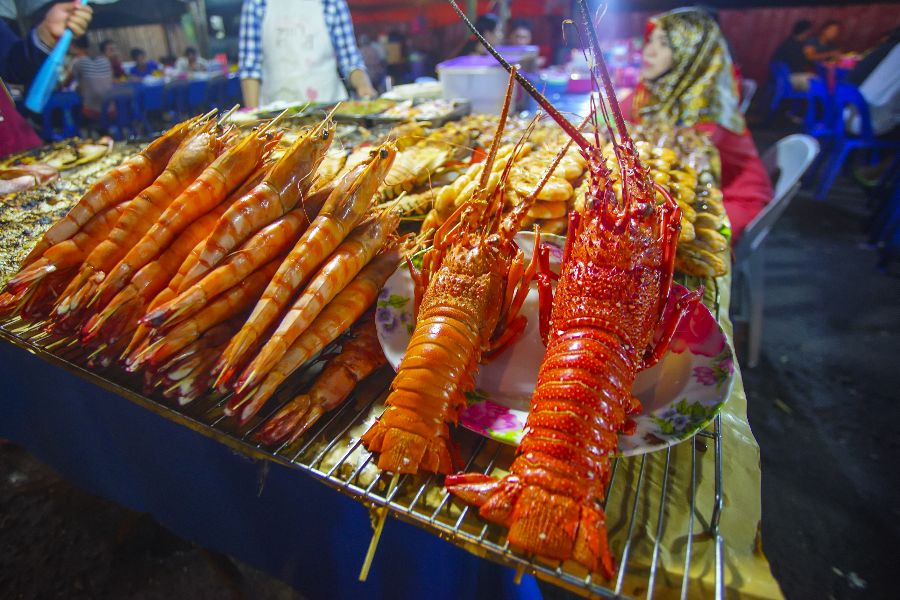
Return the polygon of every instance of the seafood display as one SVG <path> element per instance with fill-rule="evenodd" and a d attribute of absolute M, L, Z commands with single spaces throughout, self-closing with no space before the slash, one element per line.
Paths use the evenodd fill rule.
<path fill-rule="evenodd" d="M 511 74 L 500 115 L 468 115 L 435 127 L 426 121 L 455 107 L 452 102 L 343 102 L 326 115 L 311 111 L 246 123 L 210 112 L 179 123 L 143 148 L 88 142 L 57 148 L 45 162 L 10 165 L 0 172 L 0 194 L 12 192 L 0 210 L 0 275 L 0 317 L 27 320 L 66 347 L 83 349 L 86 368 L 115 374 L 154 398 L 200 411 L 215 405 L 216 416 L 258 447 L 301 446 L 316 432 L 327 430 L 330 412 L 366 410 L 365 426 L 333 447 L 352 456 L 367 482 L 429 479 L 439 485 L 428 506 L 472 513 L 507 530 L 508 548 L 543 560 L 573 562 L 607 580 L 615 575 L 603 510 L 619 435 L 628 435 L 642 406 L 631 390 L 637 374 L 660 360 L 683 317 L 700 302 L 704 290 L 672 287 L 676 272 L 706 280 L 728 273 L 730 243 L 715 149 L 704 135 L 677 127 L 625 125 L 591 26 L 586 26 L 599 106 L 579 124 L 569 121 L 491 47 L 487 48 Z M 520 369 L 537 374 L 537 385 L 528 380 L 521 410 L 530 407 L 521 441 L 499 472 L 467 472 L 455 426 L 477 396 L 480 366 L 498 358 L 524 335 L 547 349 Z M 389 370 L 375 324 L 382 306 L 393 302 L 410 310 L 401 323 L 410 338 L 405 353 L 388 354 L 397 371 Z M 517 83 L 534 96 L 544 113 L 530 120 L 509 114 Z M 354 404 L 355 390 L 376 380 L 386 391 L 363 408 Z M 408 268 L 407 298 L 394 297 L 384 283 Z M 379 114 L 417 122 L 361 126 L 357 117 Z M 542 243 L 542 232 L 566 236 L 564 250 Z M 315 448 L 330 462 L 334 448 Z M 540 331 L 525 333 L 528 318 Z"/>
<path fill-rule="evenodd" d="M 532 88 L 526 88 L 583 150 L 591 182 L 583 212 L 573 212 L 551 314 L 542 311 L 541 332 L 548 349 L 540 368 L 525 432 L 508 475 L 498 480 L 482 474 L 459 474 L 446 478 L 447 490 L 478 506 L 480 516 L 508 527 L 510 545 L 546 558 L 575 561 L 610 578 L 615 575 L 605 531 L 605 515 L 600 507 L 609 479 L 610 460 L 617 447 L 617 432 L 626 428 L 627 416 L 641 410 L 630 390 L 638 369 L 653 365 L 662 356 L 681 317 L 701 299 L 702 289 L 673 300 L 675 305 L 666 317 L 681 221 L 680 208 L 671 196 L 663 192 L 664 202 L 657 206 L 654 185 L 626 129 L 598 44 L 594 35 L 590 36 L 597 63 L 594 76 L 604 82 L 603 114 L 613 116 L 613 125 L 606 124 L 620 170 L 630 176 L 616 178 L 600 152 Z M 612 186 L 621 181 L 621 197 L 617 196 Z"/>
<path fill-rule="evenodd" d="M 275 158 L 271 158 L 286 130 L 276 128 L 276 119 L 244 132 L 208 114 L 183 122 L 92 184 L 32 250 L 21 268 L 7 282 L 0 298 L 2 314 L 44 320 L 44 328 L 90 350 L 87 365 L 92 368 L 120 367 L 143 374 L 144 390 L 186 404 L 237 378 L 237 392 L 227 411 L 241 409 L 241 421 L 250 418 L 268 399 L 273 381 L 280 383 L 344 333 L 372 305 L 379 290 L 412 246 L 395 235 L 400 219 L 396 201 L 374 209 L 378 191 L 390 170 L 398 150 L 392 142 L 366 148 L 365 157 L 335 181 L 328 196 L 319 198 L 311 191 L 334 138 L 335 126 L 329 118 L 289 136 L 294 140 Z M 334 163 L 324 167 L 334 177 Z M 384 361 L 372 362 L 369 372 Z"/>
<path fill-rule="evenodd" d="M 287 403 L 269 420 L 256 436 L 260 442 L 271 445 L 285 441 L 293 442 L 310 429 L 326 412 L 334 409 L 347 399 L 357 385 L 371 373 L 387 363 L 377 336 L 373 314 L 369 313 L 350 329 L 339 353 L 329 360 L 321 373 L 307 392 L 298 396 Z"/>

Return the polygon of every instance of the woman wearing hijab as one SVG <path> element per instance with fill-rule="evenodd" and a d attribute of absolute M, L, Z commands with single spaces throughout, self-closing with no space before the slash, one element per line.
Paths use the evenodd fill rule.
<path fill-rule="evenodd" d="M 719 151 L 721 160 L 723 201 L 731 223 L 732 243 L 736 242 L 744 229 L 772 198 L 772 187 L 739 108 L 738 84 L 733 64 L 724 38 L 714 19 L 703 9 L 690 8 L 677 10 L 653 17 L 648 24 L 641 71 L 641 80 L 631 100 L 630 115 L 633 122 L 658 121 L 699 129 L 707 133 Z"/>

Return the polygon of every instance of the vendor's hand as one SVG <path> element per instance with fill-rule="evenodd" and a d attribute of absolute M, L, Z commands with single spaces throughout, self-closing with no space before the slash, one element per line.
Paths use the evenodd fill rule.
<path fill-rule="evenodd" d="M 363 99 L 371 99 L 376 97 L 377 93 L 372 84 L 366 72 L 357 68 L 350 75 L 350 82 L 357 94 Z"/>
<path fill-rule="evenodd" d="M 66 29 L 71 29 L 75 37 L 80 37 L 85 33 L 92 18 L 93 9 L 74 0 L 72 2 L 62 3 L 53 5 L 47 13 L 44 19 L 36 28 L 38 37 L 48 46 L 53 47 Z"/>

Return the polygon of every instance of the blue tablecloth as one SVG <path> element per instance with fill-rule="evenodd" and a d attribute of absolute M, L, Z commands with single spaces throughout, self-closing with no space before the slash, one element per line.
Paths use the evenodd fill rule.
<path fill-rule="evenodd" d="M 167 420 L 5 342 L 0 342 L 0 379 L 3 383 L 0 436 L 20 444 L 81 488 L 152 516 L 172 531 L 203 546 L 226 553 L 285 580 L 309 598 L 460 598 L 465 597 L 540 598 L 536 581 L 527 575 L 517 587 L 512 570 L 475 557 L 416 527 L 390 518 L 386 524 L 367 584 L 356 581 L 372 532 L 366 508 L 305 474 L 277 464 L 253 461 L 209 438 Z"/>

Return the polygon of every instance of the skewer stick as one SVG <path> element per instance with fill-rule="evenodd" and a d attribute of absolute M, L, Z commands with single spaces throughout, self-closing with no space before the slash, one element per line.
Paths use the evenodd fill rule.
<path fill-rule="evenodd" d="M 236 104 L 230 109 L 221 116 L 219 120 L 218 125 L 222 125 L 240 108 L 240 103 Z"/>
<path fill-rule="evenodd" d="M 73 346 L 77 339 L 69 337 L 63 337 L 45 346 L 44 349 L 48 351 L 52 351 L 62 346 L 67 347 Z"/>
<path fill-rule="evenodd" d="M 514 585 L 520 585 L 524 574 L 524 565 L 519 565 L 516 570 L 514 581 Z"/>
<path fill-rule="evenodd" d="M 286 109 L 272 119 L 261 128 L 259 132 L 261 134 L 266 132 L 275 125 L 286 116 L 290 109 Z"/>
<path fill-rule="evenodd" d="M 213 108 L 208 112 L 200 117 L 198 118 L 199 122 L 203 122 L 211 118 L 218 112 L 218 108 Z"/>
<path fill-rule="evenodd" d="M 388 515 L 389 509 L 386 504 L 384 507 L 375 511 L 377 515 L 373 533 L 364 562 L 359 575 L 359 582 L 366 582 L 382 532 Z M 397 486 L 399 481 L 400 473 L 395 473 L 393 476 L 385 496 L 386 500 L 390 497 L 392 492 Z"/>

